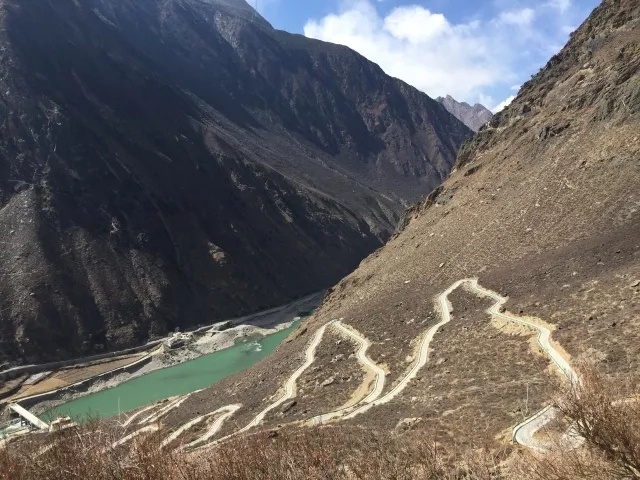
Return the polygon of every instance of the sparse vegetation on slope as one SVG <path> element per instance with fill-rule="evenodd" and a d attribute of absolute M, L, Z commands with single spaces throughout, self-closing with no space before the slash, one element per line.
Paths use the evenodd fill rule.
<path fill-rule="evenodd" d="M 122 433 L 111 425 L 95 422 L 42 439 L 34 437 L 13 443 L 0 452 L 0 480 L 312 480 L 499 480 L 517 480 L 525 478 L 535 480 L 640 479 L 640 405 L 635 401 L 620 401 L 618 386 L 598 373 L 592 366 L 583 365 L 579 370 L 583 381 L 579 388 L 562 387 L 556 402 L 565 415 L 567 424 L 576 426 L 577 432 L 586 439 L 580 448 L 568 450 L 558 441 L 552 452 L 539 454 L 509 447 L 496 452 L 440 441 L 436 436 L 417 429 L 410 429 L 400 434 L 383 433 L 367 428 L 343 426 L 267 431 L 235 439 L 192 454 L 160 447 L 160 437 L 154 434 L 139 437 L 118 448 L 111 446 Z"/>

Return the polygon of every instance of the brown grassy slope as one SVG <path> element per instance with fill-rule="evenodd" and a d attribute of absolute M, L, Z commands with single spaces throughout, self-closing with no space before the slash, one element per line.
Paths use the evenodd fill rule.
<path fill-rule="evenodd" d="M 584 352 L 603 360 L 609 372 L 638 371 L 639 302 L 640 258 L 640 79 L 637 71 L 640 57 L 640 5 L 632 0 L 606 1 L 597 8 L 561 53 L 526 86 L 511 106 L 478 134 L 461 155 L 459 166 L 442 188 L 408 214 L 405 229 L 334 288 L 321 309 L 293 338 L 262 364 L 194 396 L 165 421 L 170 426 L 179 425 L 193 416 L 236 401 L 245 405 L 220 433 L 229 433 L 234 424 L 243 425 L 273 397 L 286 378 L 304 361 L 303 351 L 314 330 L 325 321 L 341 317 L 373 342 L 370 357 L 388 367 L 387 391 L 410 365 L 419 336 L 438 320 L 433 298 L 458 279 L 478 275 L 482 285 L 510 295 L 509 311 L 538 316 L 559 327 L 554 335 L 575 358 Z M 375 408 L 353 421 L 393 428 L 401 419 L 420 417 L 444 426 L 466 440 L 494 442 L 516 423 L 529 380 L 531 392 L 529 409 L 539 408 L 549 399 L 534 387 L 551 373 L 544 359 L 531 359 L 528 338 L 507 337 L 474 313 L 474 328 L 457 336 L 455 321 L 433 343 L 433 359 L 446 358 L 463 362 L 499 381 L 499 386 L 479 382 L 483 395 L 461 395 L 459 381 L 439 381 L 450 368 L 446 362 L 428 364 L 408 391 L 383 408 Z M 520 387 L 515 393 L 504 390 L 507 385 Z M 425 392 L 411 392 L 425 382 Z"/>
<path fill-rule="evenodd" d="M 583 382 L 575 389 L 561 388 L 557 400 L 569 423 L 574 424 L 585 441 L 583 448 L 569 450 L 559 449 L 543 456 L 521 451 L 510 458 L 508 448 L 492 454 L 485 450 L 458 448 L 442 444 L 428 431 L 414 429 L 399 437 L 371 429 L 342 425 L 317 428 L 285 428 L 276 433 L 264 433 L 236 438 L 205 451 L 192 454 L 160 448 L 157 435 L 141 436 L 123 446 L 114 448 L 112 444 L 122 433 L 98 422 L 46 436 L 29 436 L 0 449 L 0 480 L 108 480 L 285 480 L 289 479 L 324 480 L 418 480 L 422 479 L 509 480 L 523 479 L 558 480 L 640 478 L 640 404 L 636 402 L 618 402 L 619 381 L 613 384 L 588 365 L 580 365 Z"/>
<path fill-rule="evenodd" d="M 407 339 L 419 330 L 406 327 L 407 317 L 425 318 L 433 303 L 433 296 L 461 277 L 479 276 L 481 284 L 510 295 L 509 310 L 539 316 L 559 326 L 556 336 L 574 357 L 587 351 L 607 361 L 611 372 L 637 369 L 637 351 L 640 332 L 640 288 L 633 286 L 640 277 L 640 64 L 640 4 L 631 0 L 607 1 L 599 6 L 566 46 L 532 81 L 525 85 L 514 103 L 476 136 L 460 155 L 458 170 L 429 199 L 409 213 L 404 230 L 336 287 L 318 315 L 344 318 L 366 334 L 379 340 L 373 358 L 394 356 L 394 365 L 402 371 Z M 456 344 L 436 340 L 433 346 L 436 354 L 447 358 Z M 502 356 L 499 342 L 485 344 L 494 355 Z M 470 364 L 483 360 L 470 349 L 468 359 Z M 440 389 L 443 395 L 456 391 L 456 385 Z M 383 338 L 385 329 L 395 333 L 390 340 Z M 468 427 L 475 417 L 460 418 Z M 523 372 L 513 369 L 514 381 Z M 474 431 L 478 435 L 499 433 Z"/>
<path fill-rule="evenodd" d="M 498 441 L 510 441 L 511 431 L 504 428 L 518 423 L 538 410 L 553 389 L 555 379 L 544 372 L 548 361 L 531 349 L 531 333 L 527 331 L 515 336 L 515 331 L 499 331 L 493 325 L 485 311 L 493 302 L 479 299 L 473 294 L 459 288 L 449 297 L 453 307 L 452 321 L 440 329 L 435 340 L 431 359 L 418 376 L 396 400 L 373 410 L 368 420 L 375 418 L 378 428 L 402 430 L 397 427 L 398 418 L 420 419 L 416 425 L 434 434 L 439 441 L 449 440 L 453 443 L 469 445 L 494 435 Z M 468 437 L 469 421 L 481 435 Z"/>
<path fill-rule="evenodd" d="M 356 357 L 359 346 L 351 339 L 341 335 L 335 329 L 327 329 L 322 342 L 316 352 L 316 360 L 318 364 L 310 367 L 300 378 L 297 383 L 297 398 L 292 402 L 285 403 L 282 408 L 268 415 L 268 420 L 285 423 L 308 419 L 315 412 L 325 409 L 331 410 L 337 409 L 350 402 L 353 394 L 359 390 L 365 394 L 369 391 L 365 388 L 359 388 L 365 380 L 365 372 Z"/>

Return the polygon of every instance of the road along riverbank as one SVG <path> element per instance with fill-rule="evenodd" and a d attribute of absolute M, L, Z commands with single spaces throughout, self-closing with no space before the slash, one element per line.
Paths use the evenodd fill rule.
<path fill-rule="evenodd" d="M 47 389 L 45 384 L 37 394 L 11 399 L 39 414 L 50 411 L 59 406 L 89 395 L 112 389 L 131 380 L 143 377 L 154 372 L 174 367 L 228 349 L 234 349 L 218 357 L 210 358 L 185 368 L 188 378 L 184 379 L 187 383 L 204 370 L 209 373 L 204 375 L 201 382 L 192 382 L 196 386 L 204 382 L 206 387 L 226 376 L 224 368 L 216 368 L 217 374 L 213 374 L 206 365 L 214 362 L 219 366 L 235 356 L 239 358 L 240 370 L 258 361 L 286 337 L 286 332 L 272 338 L 271 336 L 287 330 L 297 317 L 309 315 L 322 302 L 323 292 L 318 292 L 283 306 L 222 322 L 190 332 L 175 334 L 169 337 L 159 346 L 155 346 L 154 350 L 141 354 L 141 358 L 110 371 L 102 371 L 96 375 L 91 375 L 94 365 L 80 365 L 73 370 L 73 376 L 80 381 L 57 386 L 53 380 L 58 372 L 53 372 L 41 381 L 54 384 L 54 388 Z M 91 407 L 92 414 L 102 416 L 100 404 L 96 408 Z M 171 393 L 165 395 L 151 395 L 152 401 L 169 397 Z M 125 407 L 126 402 L 121 395 L 120 400 L 120 412 Z M 184 383 L 176 391 L 182 392 L 189 388 Z M 167 378 L 168 372 L 161 375 Z M 268 335 L 269 341 L 263 341 Z"/>
<path fill-rule="evenodd" d="M 183 395 L 208 387 L 233 374 L 250 367 L 270 354 L 297 326 L 300 319 L 289 323 L 288 327 L 265 336 L 248 336 L 238 341 L 233 346 L 184 362 L 139 376 L 113 387 L 83 396 L 43 413 L 42 418 L 55 418 L 59 416 L 69 416 L 76 421 L 81 421 L 91 417 L 110 418 L 171 397 Z"/>

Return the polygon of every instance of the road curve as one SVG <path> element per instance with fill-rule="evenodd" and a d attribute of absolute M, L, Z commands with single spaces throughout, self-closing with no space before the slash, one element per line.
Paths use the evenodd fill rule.
<path fill-rule="evenodd" d="M 176 397 L 169 401 L 167 405 L 161 408 L 156 412 L 139 421 L 138 424 L 148 424 L 153 423 L 157 421 L 164 416 L 165 416 L 172 410 L 176 409 L 186 401 L 193 393 L 197 393 L 202 390 L 199 390 L 188 394 Z"/>
<path fill-rule="evenodd" d="M 357 353 L 357 357 L 361 364 L 374 373 L 376 378 L 374 383 L 374 387 L 370 393 L 361 401 L 364 403 L 370 403 L 379 397 L 383 393 L 386 376 L 386 372 L 366 354 L 371 346 L 371 342 L 366 338 L 352 328 L 348 328 L 340 321 L 336 321 L 332 324 L 345 334 L 355 340 L 360 346 Z"/>
<path fill-rule="evenodd" d="M 216 435 L 221 428 L 225 421 L 243 406 L 240 404 L 234 404 L 225 406 L 207 415 L 210 416 L 221 413 L 224 413 L 218 417 L 210 427 L 202 436 L 187 444 L 182 448 L 192 448 L 198 445 L 203 444 Z"/>
<path fill-rule="evenodd" d="M 430 345 L 437 331 L 451 320 L 451 306 L 448 297 L 452 292 L 464 285 L 476 294 L 493 299 L 495 302 L 487 311 L 490 315 L 529 327 L 538 332 L 538 342 L 541 348 L 570 382 L 579 382 L 578 378 L 570 365 L 552 345 L 550 341 L 551 331 L 547 328 L 507 314 L 500 311 L 508 299 L 490 290 L 480 286 L 477 278 L 466 278 L 456 282 L 438 296 L 436 300 L 436 308 L 440 313 L 441 321 L 429 329 L 422 338 L 417 359 L 405 376 L 386 394 L 367 404 L 363 404 L 343 417 L 349 419 L 366 412 L 376 406 L 384 404 L 390 401 L 402 392 L 429 359 L 429 351 Z M 552 420 L 558 413 L 557 408 L 547 407 L 521 423 L 514 428 L 512 437 L 516 442 L 533 449 L 541 451 L 549 448 L 534 439 L 534 434 Z"/>
<path fill-rule="evenodd" d="M 361 406 L 344 417 L 345 419 L 349 419 L 366 412 L 372 408 L 389 402 L 401 393 L 406 387 L 417 375 L 419 371 L 427 362 L 429 358 L 429 347 L 438 329 L 450 321 L 450 306 L 447 296 L 467 280 L 460 280 L 450 287 L 438 297 L 437 308 L 441 314 L 441 321 L 429 329 L 422 338 L 419 349 L 418 357 L 416 361 L 407 373 L 389 392 L 370 403 Z"/>
<path fill-rule="evenodd" d="M 315 360 L 315 352 L 322 339 L 327 328 L 331 322 L 329 322 L 318 329 L 313 337 L 311 342 L 305 351 L 305 361 L 288 379 L 284 386 L 284 393 L 276 400 L 254 417 L 251 422 L 241 429 L 211 443 L 218 444 L 230 438 L 245 432 L 261 423 L 266 415 L 272 410 L 283 404 L 286 401 L 295 397 L 296 383 L 298 379 L 311 365 Z"/>
<path fill-rule="evenodd" d="M 115 448 L 144 433 L 154 432 L 159 430 L 159 425 L 149 425 L 133 432 L 119 440 L 113 443 L 111 447 Z"/>
<path fill-rule="evenodd" d="M 522 445 L 539 452 L 543 452 L 549 449 L 546 445 L 534 438 L 535 433 L 553 420 L 560 413 L 552 406 L 547 406 L 532 416 L 526 419 L 521 423 L 512 429 L 512 440 Z"/>
<path fill-rule="evenodd" d="M 366 412 L 372 408 L 389 402 L 398 396 L 409 384 L 429 360 L 430 346 L 436 333 L 443 326 L 451 321 L 451 305 L 448 298 L 451 293 L 462 286 L 466 287 L 477 295 L 494 300 L 494 304 L 485 311 L 492 316 L 526 326 L 538 332 L 537 342 L 545 353 L 570 382 L 580 382 L 571 366 L 553 346 L 550 341 L 551 332 L 548 328 L 508 314 L 501 311 L 508 299 L 479 285 L 477 278 L 466 278 L 456 282 L 436 298 L 436 310 L 440 312 L 441 321 L 428 329 L 420 340 L 417 358 L 406 374 L 402 377 L 390 391 L 383 395 L 386 376 L 385 371 L 368 357 L 367 352 L 371 345 L 370 341 L 338 320 L 334 320 L 324 325 L 317 330 L 305 351 L 305 361 L 286 381 L 282 395 L 254 417 L 252 421 L 241 429 L 214 442 L 216 444 L 261 424 L 268 413 L 296 396 L 296 382 L 315 360 L 315 353 L 322 340 L 327 328 L 334 327 L 344 334 L 354 339 L 360 346 L 356 356 L 363 366 L 375 374 L 375 382 L 370 393 L 356 405 L 313 417 L 310 423 L 321 423 L 335 419 L 349 419 Z M 513 429 L 512 439 L 529 448 L 540 451 L 549 450 L 547 446 L 534 439 L 535 433 L 550 422 L 558 413 L 556 408 L 549 406 L 522 422 Z M 224 412 L 204 435 L 185 447 L 200 445 L 196 450 L 209 446 L 206 442 L 218 432 L 225 420 L 237 411 L 242 405 L 229 405 L 193 420 L 173 433 L 162 445 L 168 444 L 189 428 L 205 418 L 220 412 Z M 140 424 L 157 419 L 180 404 L 187 398 L 180 397 L 155 414 L 148 417 Z"/>
<path fill-rule="evenodd" d="M 539 345 L 544 352 L 571 384 L 579 382 L 579 378 L 571 366 L 553 346 L 550 341 L 552 332 L 548 328 L 502 312 L 502 308 L 508 299 L 492 291 L 480 286 L 477 279 L 470 279 L 468 282 L 470 289 L 483 296 L 491 298 L 496 302 L 486 311 L 493 316 L 519 324 L 524 325 L 538 332 L 537 339 Z M 522 445 L 537 451 L 543 452 L 549 450 L 549 446 L 539 441 L 534 438 L 535 433 L 553 420 L 559 413 L 558 408 L 547 406 L 515 427 L 512 433 L 512 439 Z M 575 439 L 575 435 L 568 434 L 564 436 L 570 444 L 576 444 L 580 441 Z"/>
<path fill-rule="evenodd" d="M 493 316 L 505 319 L 510 321 L 516 323 L 530 327 L 538 332 L 538 342 L 540 346 L 561 372 L 569 381 L 574 382 L 580 381 L 571 366 L 553 346 L 550 341 L 552 331 L 547 328 L 507 314 L 500 311 L 508 299 L 495 292 L 479 286 L 478 279 L 470 279 L 468 281 L 471 289 L 481 295 L 494 299 L 496 303 L 486 311 Z"/>
<path fill-rule="evenodd" d="M 263 410 L 247 425 L 241 429 L 214 442 L 219 443 L 231 437 L 245 432 L 252 428 L 261 424 L 267 414 L 285 402 L 295 397 L 296 393 L 296 384 L 301 375 L 314 363 L 316 351 L 323 338 L 327 328 L 334 327 L 342 333 L 355 340 L 360 346 L 357 352 L 357 357 L 363 366 L 375 374 L 374 386 L 371 392 L 362 400 L 358 403 L 371 402 L 380 396 L 384 388 L 386 374 L 383 369 L 370 359 L 367 354 L 371 342 L 353 329 L 347 327 L 339 320 L 332 320 L 317 330 L 311 342 L 305 351 L 305 362 L 289 378 L 285 383 L 283 395 Z M 342 416 L 353 407 L 330 412 L 313 418 L 312 422 L 319 423 Z M 217 431 L 205 439 L 200 439 L 197 443 L 202 443 L 212 437 Z M 236 409 L 228 415 L 235 413 Z"/>
<path fill-rule="evenodd" d="M 120 425 L 123 427 L 125 427 L 132 423 L 134 420 L 143 414 L 151 410 L 158 408 L 160 406 L 156 403 L 155 403 L 143 408 L 132 414 Z"/>
<path fill-rule="evenodd" d="M 197 390 L 197 391 L 187 394 L 170 398 L 165 406 L 158 409 L 146 417 L 136 423 L 136 425 L 142 425 L 140 428 L 122 438 L 121 440 L 114 442 L 113 447 L 117 446 L 140 434 L 153 431 L 157 431 L 159 428 L 156 424 L 161 418 L 165 416 L 171 411 L 177 408 L 185 402 L 193 393 L 197 393 L 202 390 Z M 147 412 L 159 406 L 158 403 L 150 406 L 146 407 L 131 415 L 121 426 L 125 427 L 132 424 L 142 414 Z"/>
<path fill-rule="evenodd" d="M 272 410 L 278 407 L 287 401 L 295 397 L 296 391 L 296 383 L 299 378 L 312 364 L 315 360 L 315 353 L 318 346 L 321 342 L 327 327 L 333 322 L 329 322 L 318 329 L 315 334 L 311 342 L 305 352 L 305 361 L 288 379 L 284 386 L 284 391 L 283 395 L 258 414 L 254 418 L 250 423 L 236 433 L 242 433 L 262 423 L 265 416 Z"/>
<path fill-rule="evenodd" d="M 216 412 L 211 412 L 207 414 L 197 417 L 193 419 L 179 428 L 173 432 L 165 439 L 161 443 L 161 447 L 165 447 L 170 444 L 182 435 L 182 434 L 190 429 L 197 424 L 212 416 L 216 414 L 217 410 Z"/>
<path fill-rule="evenodd" d="M 360 346 L 357 353 L 357 357 L 361 364 L 375 375 L 374 386 L 370 393 L 355 405 L 349 407 L 343 408 L 314 417 L 309 422 L 313 424 L 321 424 L 337 418 L 343 417 L 359 405 L 372 403 L 383 393 L 386 377 L 386 373 L 381 367 L 368 357 L 367 352 L 371 345 L 370 341 L 352 328 L 347 328 L 340 320 L 336 320 L 330 323 L 343 333 L 356 341 Z"/>

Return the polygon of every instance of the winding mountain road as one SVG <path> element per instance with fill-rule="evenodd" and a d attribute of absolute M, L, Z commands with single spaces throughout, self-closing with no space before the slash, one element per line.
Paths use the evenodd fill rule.
<path fill-rule="evenodd" d="M 217 444 L 237 435 L 241 434 L 262 423 L 265 416 L 271 411 L 286 402 L 286 401 L 295 397 L 296 389 L 296 383 L 298 379 L 311 365 L 315 360 L 315 351 L 322 340 L 325 332 L 331 321 L 321 327 L 317 330 L 305 352 L 305 361 L 289 378 L 285 384 L 283 394 L 276 400 L 254 417 L 251 422 L 241 429 L 213 442 L 213 444 Z"/>
<path fill-rule="evenodd" d="M 197 393 L 203 390 L 198 390 L 191 393 L 180 396 L 170 398 L 164 407 L 158 408 L 158 403 L 142 409 L 130 416 L 121 426 L 126 427 L 134 423 L 135 420 L 144 413 L 153 410 L 155 411 L 135 424 L 139 425 L 143 425 L 139 428 L 121 439 L 113 443 L 112 447 L 114 448 L 143 433 L 154 432 L 161 428 L 156 423 L 164 416 L 184 403 L 193 393 Z"/>
<path fill-rule="evenodd" d="M 368 357 L 367 353 L 372 343 L 368 339 L 353 329 L 346 326 L 339 320 L 335 320 L 329 324 L 334 326 L 344 334 L 357 342 L 360 346 L 357 353 L 357 357 L 361 364 L 374 375 L 373 387 L 367 396 L 352 406 L 347 407 L 314 417 L 309 422 L 313 424 L 321 424 L 337 418 L 343 417 L 355 407 L 361 404 L 369 404 L 375 401 L 383 393 L 386 377 L 386 373 L 381 367 Z"/>
<path fill-rule="evenodd" d="M 357 353 L 357 357 L 361 364 L 375 375 L 374 386 L 370 393 L 361 401 L 364 403 L 370 403 L 379 397 L 383 393 L 386 376 L 386 372 L 368 356 L 368 351 L 371 346 L 371 342 L 354 329 L 346 326 L 340 321 L 334 321 L 333 325 L 345 335 L 350 337 L 361 345 Z"/>
<path fill-rule="evenodd" d="M 115 448 L 144 433 L 149 433 L 158 431 L 161 428 L 157 425 L 149 425 L 133 432 L 122 438 L 111 445 L 111 448 Z"/>
<path fill-rule="evenodd" d="M 153 423 L 157 421 L 164 416 L 165 416 L 171 411 L 177 408 L 185 402 L 193 393 L 197 393 L 202 390 L 197 390 L 197 391 L 184 395 L 172 398 L 166 406 L 161 408 L 157 411 L 148 416 L 139 422 L 139 424 L 144 424 Z"/>
<path fill-rule="evenodd" d="M 496 302 L 486 311 L 493 316 L 519 324 L 524 325 L 538 332 L 537 339 L 539 345 L 543 351 L 570 383 L 579 382 L 579 378 L 568 362 L 564 358 L 553 346 L 550 340 L 552 332 L 548 328 L 502 312 L 502 308 L 508 299 L 495 292 L 479 286 L 477 279 L 470 279 L 468 284 L 470 289 L 483 296 L 491 298 Z M 552 406 L 548 406 L 531 417 L 525 420 L 514 428 L 512 435 L 513 440 L 522 445 L 537 451 L 543 452 L 549 450 L 548 446 L 534 438 L 535 433 L 548 424 L 559 414 L 558 409 Z M 575 439 L 571 443 L 576 444 Z"/>
<path fill-rule="evenodd" d="M 165 439 L 161 443 L 161 447 L 165 447 L 170 444 L 181 436 L 185 432 L 189 430 L 194 426 L 210 417 L 215 415 L 218 411 L 208 413 L 204 415 L 195 418 L 182 426 L 173 432 Z"/>
<path fill-rule="evenodd" d="M 228 405 L 223 407 L 207 415 L 211 416 L 222 413 L 202 436 L 187 444 L 182 448 L 192 448 L 205 443 L 216 435 L 221 428 L 225 421 L 241 408 L 242 404 L 236 404 L 232 405 Z"/>
<path fill-rule="evenodd" d="M 461 285 L 467 280 L 460 280 L 450 287 L 438 297 L 438 308 L 441 313 L 442 320 L 427 331 L 421 340 L 417 360 L 406 374 L 389 392 L 372 402 L 361 406 L 345 416 L 345 419 L 349 419 L 366 412 L 372 408 L 389 402 L 401 393 L 411 381 L 415 378 L 422 367 L 426 364 L 429 359 L 429 347 L 438 329 L 450 321 L 450 304 L 447 296 Z"/>
<path fill-rule="evenodd" d="M 368 395 L 358 403 L 372 402 L 381 395 L 384 388 L 386 375 L 383 369 L 367 356 L 367 352 L 371 345 L 370 341 L 354 330 L 346 326 L 339 320 L 333 320 L 318 328 L 305 352 L 305 362 L 289 377 L 284 386 L 284 391 L 283 395 L 263 410 L 247 425 L 241 429 L 214 442 L 219 443 L 231 437 L 245 432 L 261 424 L 267 414 L 287 401 L 295 398 L 297 381 L 302 375 L 314 362 L 317 349 L 321 342 L 327 329 L 331 327 L 337 329 L 340 333 L 353 339 L 359 346 L 357 357 L 361 364 L 374 375 L 373 387 Z M 349 407 L 330 412 L 313 418 L 310 422 L 317 423 L 322 423 L 342 416 L 354 407 Z M 234 414 L 235 410 L 228 415 Z M 210 435 L 207 439 L 214 436 Z"/>
<path fill-rule="evenodd" d="M 386 374 L 382 368 L 380 367 L 368 357 L 367 352 L 371 345 L 370 341 L 360 334 L 352 329 L 347 327 L 339 320 L 333 320 L 326 324 L 317 331 L 312 341 L 307 348 L 305 352 L 306 361 L 286 382 L 284 395 L 265 409 L 253 419 L 251 423 L 237 433 L 241 433 L 260 424 L 268 412 L 281 405 L 285 402 L 295 397 L 296 385 L 299 378 L 312 364 L 315 360 L 315 355 L 317 348 L 321 342 L 327 328 L 332 327 L 336 328 L 339 332 L 351 338 L 360 345 L 357 354 L 357 358 L 363 366 L 375 375 L 374 385 L 370 393 L 362 400 L 358 403 L 369 403 L 375 401 L 381 394 L 384 389 Z M 342 416 L 347 409 L 340 409 L 311 419 L 318 423 Z"/>
<path fill-rule="evenodd" d="M 334 328 L 359 344 L 357 355 L 358 361 L 374 376 L 373 385 L 370 392 L 354 405 L 313 417 L 309 422 L 315 424 L 336 420 L 350 419 L 368 411 L 374 407 L 388 403 L 402 393 L 429 360 L 431 343 L 440 328 L 451 321 L 452 306 L 449 300 L 449 295 L 460 287 L 465 287 L 478 296 L 492 299 L 494 303 L 486 311 L 489 315 L 525 326 L 537 332 L 538 345 L 569 382 L 579 382 L 578 377 L 567 360 L 554 347 L 551 342 L 551 330 L 544 326 L 506 313 L 503 308 L 508 299 L 495 292 L 480 286 L 477 278 L 465 278 L 454 283 L 436 298 L 436 308 L 441 318 L 439 322 L 427 330 L 420 340 L 416 359 L 407 372 L 387 393 L 383 394 L 386 376 L 386 372 L 367 355 L 371 345 L 370 341 L 352 328 L 345 325 L 339 320 L 334 320 L 320 327 L 315 333 L 305 351 L 305 361 L 285 382 L 282 394 L 253 418 L 250 423 L 241 429 L 214 442 L 216 444 L 236 435 L 243 433 L 261 424 L 268 413 L 295 397 L 297 381 L 314 362 L 317 349 L 322 341 L 327 328 Z M 550 448 L 534 438 L 535 433 L 546 425 L 558 415 L 558 409 L 550 406 L 523 421 L 513 429 L 512 437 L 517 443 L 537 451 L 546 451 Z M 214 423 L 204 435 L 184 447 L 189 448 L 198 446 L 196 450 L 211 445 L 205 443 L 216 435 L 226 420 L 241 408 L 240 403 L 223 407 L 215 411 L 192 420 L 177 430 L 163 442 L 163 446 L 171 443 L 187 430 L 210 416 L 224 412 Z M 181 404 L 187 397 L 177 397 L 166 406 L 139 423 L 142 424 L 154 421 Z M 579 439 L 573 438 L 572 443 L 576 445 Z M 127 422 L 133 420 L 132 416 Z"/>
<path fill-rule="evenodd" d="M 437 331 L 451 320 L 451 305 L 448 298 L 451 293 L 462 286 L 466 286 L 472 291 L 480 296 L 492 298 L 495 302 L 487 311 L 490 315 L 526 326 L 538 332 L 538 343 L 545 353 L 570 382 L 575 382 L 579 381 L 577 376 L 569 364 L 553 346 L 550 341 L 551 331 L 545 327 L 511 315 L 501 312 L 502 308 L 508 299 L 490 290 L 480 286 L 477 278 L 468 278 L 457 281 L 437 297 L 436 306 L 441 316 L 441 321 L 428 330 L 421 341 L 417 360 L 403 378 L 389 392 L 372 402 L 362 405 L 343 417 L 347 419 L 352 418 L 367 411 L 376 406 L 387 403 L 400 394 L 428 361 L 430 345 Z M 553 420 L 558 413 L 557 408 L 547 407 L 516 426 L 513 430 L 512 438 L 518 443 L 538 451 L 545 451 L 549 448 L 534 438 L 535 433 Z"/>
<path fill-rule="evenodd" d="M 315 353 L 318 346 L 322 341 L 325 331 L 334 322 L 329 322 L 318 329 L 315 334 L 311 342 L 305 352 L 305 361 L 288 379 L 284 386 L 284 392 L 282 396 L 263 410 L 246 426 L 237 433 L 242 433 L 262 423 L 266 414 L 278 407 L 287 401 L 295 397 L 297 381 L 302 374 L 312 365 L 315 360 Z"/>
<path fill-rule="evenodd" d="M 552 345 L 550 341 L 552 331 L 545 327 L 514 316 L 508 315 L 500 311 L 508 299 L 501 296 L 497 293 L 482 287 L 478 283 L 478 279 L 471 279 L 467 281 L 472 290 L 483 296 L 492 298 L 496 303 L 486 311 L 491 315 L 500 318 L 532 328 L 538 332 L 538 342 L 540 346 L 547 355 L 554 363 L 564 376 L 571 382 L 579 381 L 577 376 L 571 366 L 563 357 Z"/>
<path fill-rule="evenodd" d="M 139 417 L 143 414 L 151 410 L 157 409 L 159 404 L 155 403 L 143 408 L 132 414 L 121 424 L 122 427 L 126 427 L 132 423 Z"/>

